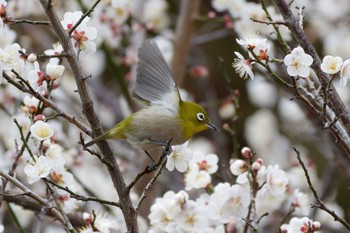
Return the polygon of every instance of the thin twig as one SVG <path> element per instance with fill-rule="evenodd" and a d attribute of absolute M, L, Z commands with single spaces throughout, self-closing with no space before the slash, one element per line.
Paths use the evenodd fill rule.
<path fill-rule="evenodd" d="M 80 201 L 89 202 L 87 201 L 96 202 L 102 204 L 110 205 L 113 206 L 120 207 L 120 203 L 106 200 L 101 199 L 94 197 L 88 197 L 81 195 L 78 194 L 74 192 L 67 187 L 64 187 L 48 179 L 45 179 L 46 181 L 52 185 L 56 186 L 57 188 L 65 191 L 70 194 L 70 197 Z"/>
<path fill-rule="evenodd" d="M 301 158 L 300 153 L 300 152 L 297 148 L 293 146 L 293 149 L 297 155 L 297 158 L 304 172 L 309 188 L 313 194 L 314 198 L 315 198 L 316 202 L 313 206 L 325 211 L 326 212 L 331 215 L 334 219 L 334 220 L 339 222 L 350 231 L 350 224 L 347 222 L 342 218 L 336 214 L 334 210 L 330 210 L 320 199 L 317 193 L 317 192 L 313 186 L 307 169 L 304 163 Z"/>
<path fill-rule="evenodd" d="M 85 18 L 93 12 L 95 8 L 101 0 L 97 0 L 89 10 L 84 13 L 74 26 L 72 26 L 72 27 L 68 32 L 69 35 L 71 35 L 74 31 L 82 22 Z"/>
<path fill-rule="evenodd" d="M 5 179 L 6 179 L 20 189 L 30 197 L 46 208 L 49 211 L 62 223 L 64 223 L 64 220 L 60 213 L 54 208 L 48 200 L 41 197 L 24 185 L 18 180 L 11 176 L 0 170 L 0 176 L 1 176 Z"/>
<path fill-rule="evenodd" d="M 40 25 L 51 26 L 49 22 L 47 21 L 36 21 L 25 19 L 14 19 L 6 18 L 7 24 L 10 25 L 22 24 L 25 23 L 25 24 Z"/>
<path fill-rule="evenodd" d="M 265 21 L 252 18 L 249 19 L 253 21 L 253 22 L 269 25 L 286 25 L 286 23 L 282 21 Z"/>
<path fill-rule="evenodd" d="M 90 136 L 92 134 L 90 129 L 84 125 L 73 116 L 70 115 L 65 112 L 52 101 L 51 100 L 46 98 L 36 91 L 31 88 L 31 89 L 28 88 L 11 79 L 5 72 L 3 72 L 3 76 L 7 81 L 18 89 L 33 96 L 45 104 L 45 106 L 50 108 L 52 109 L 56 112 L 57 116 L 59 116 L 67 120 L 77 127 L 85 133 Z"/>

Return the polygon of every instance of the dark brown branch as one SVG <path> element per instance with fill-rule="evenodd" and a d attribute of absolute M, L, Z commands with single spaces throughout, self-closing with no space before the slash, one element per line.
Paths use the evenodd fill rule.
<path fill-rule="evenodd" d="M 16 19 L 6 18 L 7 24 L 9 25 L 24 24 L 22 23 L 36 25 L 41 25 L 50 26 L 50 23 L 47 21 L 36 21 L 25 19 Z"/>
<path fill-rule="evenodd" d="M 335 213 L 334 210 L 330 210 L 320 199 L 317 193 L 317 192 L 313 186 L 307 169 L 304 163 L 301 158 L 299 150 L 295 149 L 297 148 L 293 146 L 293 149 L 297 155 L 297 158 L 304 172 L 309 188 L 313 194 L 314 198 L 315 198 L 316 202 L 313 206 L 325 211 L 326 212 L 331 215 L 334 219 L 334 220 L 339 222 L 350 231 L 350 224 L 347 222 L 342 218 Z"/>
<path fill-rule="evenodd" d="M 83 73 L 77 56 L 75 52 L 68 33 L 64 29 L 53 7 L 48 0 L 39 0 L 51 23 L 53 29 L 57 34 L 67 56 L 67 60 L 73 73 L 77 87 L 77 91 L 81 100 L 83 112 L 91 127 L 93 136 L 95 137 L 102 134 L 103 132 L 102 126 L 99 118 L 94 109 L 90 92 L 84 80 L 86 76 Z M 133 232 L 138 232 L 137 221 L 137 213 L 132 203 L 124 180 L 118 165 L 111 149 L 105 139 L 97 143 L 97 144 L 103 156 L 111 165 L 107 167 L 115 188 L 118 194 L 121 206 L 120 207 L 124 217 L 128 232 L 135 233 Z"/>

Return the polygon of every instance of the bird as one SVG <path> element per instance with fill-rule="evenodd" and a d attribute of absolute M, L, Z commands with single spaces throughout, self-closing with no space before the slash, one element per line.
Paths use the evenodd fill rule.
<path fill-rule="evenodd" d="M 170 140 L 171 145 L 177 145 L 182 144 L 189 140 L 195 134 L 208 129 L 219 131 L 219 129 L 211 122 L 205 109 L 201 106 L 193 102 L 188 102 L 181 99 L 180 93 L 167 63 L 154 40 L 148 39 L 143 42 L 138 51 L 138 62 L 136 70 L 136 83 L 133 92 L 133 97 L 145 103 L 146 107 L 130 115 L 112 128 L 101 135 L 86 143 L 85 146 L 88 147 L 101 140 L 108 139 L 126 139 L 130 144 L 135 145 L 145 151 L 155 148 L 165 147 Z"/>

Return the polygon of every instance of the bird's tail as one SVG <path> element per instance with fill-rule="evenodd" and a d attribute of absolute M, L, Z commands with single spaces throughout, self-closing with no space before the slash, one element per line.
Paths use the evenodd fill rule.
<path fill-rule="evenodd" d="M 109 131 L 107 131 L 107 132 L 101 135 L 86 143 L 85 146 L 88 147 L 102 140 L 109 138 Z"/>

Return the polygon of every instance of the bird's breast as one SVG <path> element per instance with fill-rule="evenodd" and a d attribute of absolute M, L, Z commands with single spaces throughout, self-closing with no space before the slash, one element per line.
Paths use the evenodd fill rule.
<path fill-rule="evenodd" d="M 189 138 L 184 138 L 184 133 L 182 121 L 178 118 L 177 114 L 165 107 L 159 106 L 151 106 L 141 110 L 134 115 L 127 137 L 130 142 L 136 144 L 140 144 L 146 140 L 157 142 L 165 143 L 170 139 L 172 139 L 172 144 L 175 145 L 184 143 Z"/>

